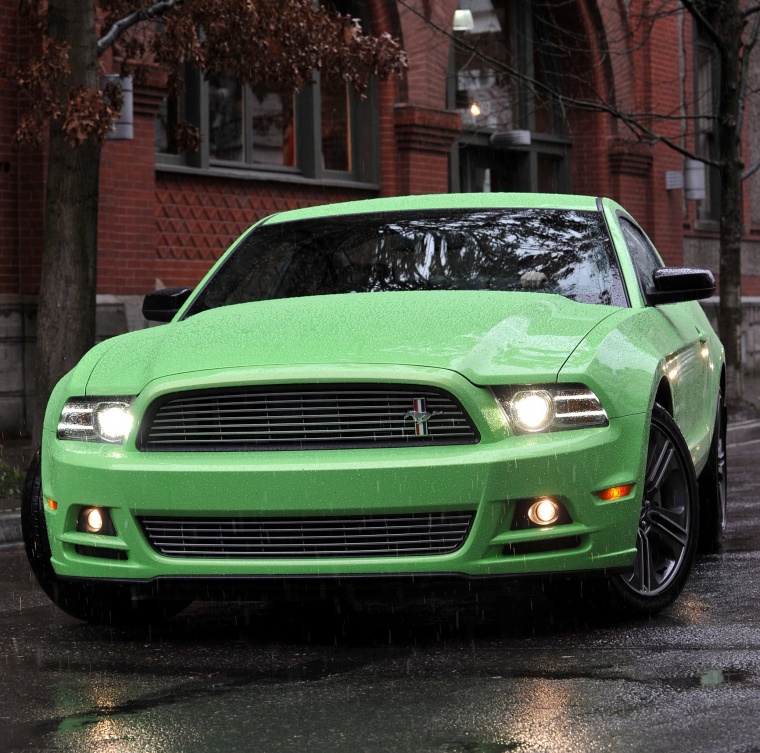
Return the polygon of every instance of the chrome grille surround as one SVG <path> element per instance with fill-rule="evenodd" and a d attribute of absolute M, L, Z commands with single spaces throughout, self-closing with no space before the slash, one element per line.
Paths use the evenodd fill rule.
<path fill-rule="evenodd" d="M 377 385 L 349 384 L 299 384 L 234 387 L 176 393 L 159 398 L 150 406 L 142 423 L 137 445 L 141 451 L 232 451 L 329 449 L 367 447 L 388 447 L 412 445 L 472 444 L 481 440 L 477 429 L 457 399 L 444 390 L 427 386 L 385 384 Z M 429 416 L 421 436 L 411 415 L 419 398 L 423 399 Z"/>
<path fill-rule="evenodd" d="M 383 515 L 342 516 L 295 518 L 206 518 L 163 516 L 149 516 L 138 518 L 149 543 L 157 553 L 169 557 L 239 559 L 385 557 L 440 555 L 454 552 L 465 543 L 475 512 L 436 512 Z"/>

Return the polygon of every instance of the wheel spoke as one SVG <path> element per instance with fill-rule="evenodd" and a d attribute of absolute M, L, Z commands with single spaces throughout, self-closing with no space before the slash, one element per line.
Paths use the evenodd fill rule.
<path fill-rule="evenodd" d="M 650 495 L 660 489 L 668 471 L 675 452 L 673 445 L 669 440 L 664 439 L 663 444 L 658 448 L 655 444 L 656 458 L 647 469 L 646 490 Z"/>
<path fill-rule="evenodd" d="M 689 533 L 687 528 L 682 524 L 681 519 L 682 515 L 678 515 L 670 511 L 662 509 L 658 509 L 650 511 L 649 520 L 653 531 L 659 533 L 664 540 L 665 543 L 669 543 L 674 550 L 677 556 L 687 546 Z"/>
<path fill-rule="evenodd" d="M 640 559 L 640 566 L 641 592 L 651 592 L 652 588 L 652 579 L 654 568 L 654 564 L 652 560 L 652 550 L 648 536 L 644 532 L 640 530 L 638 534 L 638 547 Z"/>
<path fill-rule="evenodd" d="M 633 572 L 621 579 L 629 589 L 645 600 L 665 598 L 682 577 L 684 566 L 689 567 L 694 542 L 693 509 L 695 498 L 693 474 L 688 449 L 683 442 L 671 417 L 658 408 L 654 413 L 650 431 L 641 512 L 636 537 L 636 549 Z"/>

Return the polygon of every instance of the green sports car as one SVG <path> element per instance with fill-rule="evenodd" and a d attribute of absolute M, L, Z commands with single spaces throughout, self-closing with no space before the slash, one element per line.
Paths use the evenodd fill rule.
<path fill-rule="evenodd" d="M 22 514 L 27 555 L 44 590 L 66 613 L 95 622 L 145 621 L 175 614 L 194 598 L 322 598 L 395 588 L 504 587 L 506 580 L 525 575 L 600 581 L 612 604 L 634 614 L 651 614 L 671 604 L 686 583 L 697 550 L 718 549 L 727 519 L 723 348 L 697 301 L 715 293 L 715 281 L 709 271 L 665 267 L 650 241 L 624 209 L 609 199 L 539 194 L 460 194 L 369 200 L 283 212 L 259 221 L 230 248 L 195 290 L 172 288 L 149 293 L 142 308 L 147 319 L 170 323 L 110 339 L 94 347 L 54 389 L 45 415 L 42 448 L 27 477 Z"/>

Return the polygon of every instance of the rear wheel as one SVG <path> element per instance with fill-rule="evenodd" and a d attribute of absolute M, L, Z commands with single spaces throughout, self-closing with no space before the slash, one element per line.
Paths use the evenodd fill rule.
<path fill-rule="evenodd" d="M 73 617 L 96 624 L 123 626 L 134 626 L 159 622 L 177 614 L 188 605 L 190 601 L 173 601 L 150 598 L 133 598 L 137 595 L 127 586 L 100 586 L 96 584 L 85 584 L 59 579 L 52 566 L 50 545 L 45 521 L 41 489 L 40 458 L 37 452 L 28 470 L 22 495 L 21 512 L 22 531 L 26 553 L 32 570 L 42 589 L 57 606 Z"/>
<path fill-rule="evenodd" d="M 673 418 L 660 405 L 655 405 L 652 414 L 642 504 L 636 538 L 636 554 L 633 573 L 611 577 L 611 592 L 618 604 L 624 611 L 637 614 L 652 614 L 670 605 L 681 591 L 691 570 L 696 552 L 699 527 L 698 490 L 693 466 L 687 446 Z"/>
<path fill-rule="evenodd" d="M 717 552 L 721 547 L 726 526 L 727 486 L 726 439 L 727 423 L 727 414 L 721 393 L 717 404 L 714 430 L 707 464 L 699 479 L 700 517 L 699 551 L 711 553 Z"/>

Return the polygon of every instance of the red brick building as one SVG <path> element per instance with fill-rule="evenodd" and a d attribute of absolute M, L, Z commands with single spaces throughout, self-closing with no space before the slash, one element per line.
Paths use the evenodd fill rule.
<path fill-rule="evenodd" d="M 683 156 L 663 145 L 645 146 L 611 115 L 565 108 L 541 96 L 541 85 L 581 100 L 602 91 L 623 110 L 709 116 L 715 85 L 712 55 L 686 14 L 672 14 L 649 31 L 634 14 L 641 1 L 632 3 L 627 15 L 607 0 L 571 0 L 547 4 L 517 0 L 348 0 L 334 4 L 362 20 L 364 28 L 374 33 L 387 32 L 401 40 L 409 59 L 407 76 L 374 85 L 363 102 L 341 84 L 318 81 L 293 98 L 253 91 L 221 76 L 207 81 L 189 71 L 182 100 L 170 102 L 156 83 L 134 87 L 133 139 L 108 141 L 103 150 L 100 193 L 98 294 L 100 338 L 145 325 L 138 308 L 145 292 L 162 286 L 195 284 L 235 237 L 258 218 L 295 206 L 410 193 L 504 190 L 572 192 L 611 196 L 625 205 L 646 229 L 668 264 L 717 267 L 715 177 L 707 171 L 705 197 L 693 201 L 680 186 L 686 166 Z M 13 86 L 0 82 L 0 433 L 23 430 L 32 382 L 35 309 L 42 233 L 45 151 L 16 147 L 13 137 L 23 106 Z M 750 252 L 760 233 L 760 184 L 747 180 L 745 208 L 747 232 L 746 296 L 760 296 L 760 265 Z M 0 0 L 0 49 L 7 58 L 19 59 L 31 44 L 15 0 Z M 674 118 L 667 134 L 689 148 L 711 149 L 710 126 Z M 204 137 L 198 154 L 176 153 L 173 126 L 180 117 L 196 122 Z M 748 315 L 746 342 L 749 366 L 755 359 L 754 320 Z M 606 56 L 606 47 L 633 49 L 633 54 Z M 504 68 L 472 53 L 474 48 L 503 63 Z M 750 124 L 747 143 L 757 135 Z"/>

